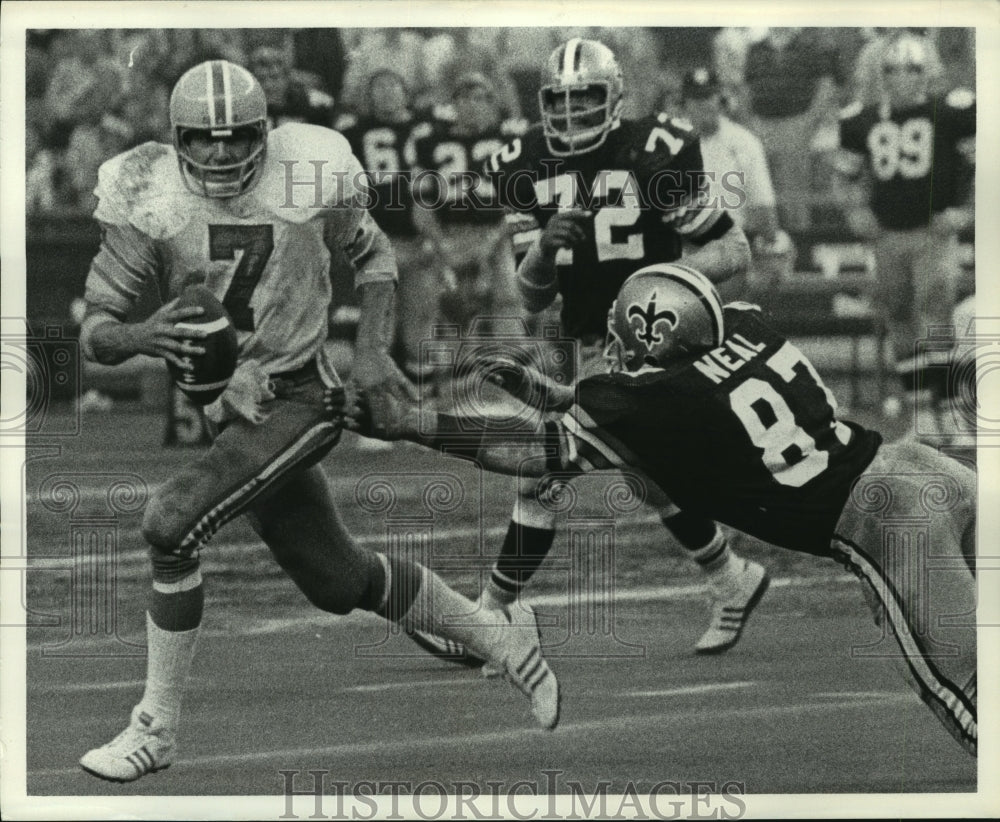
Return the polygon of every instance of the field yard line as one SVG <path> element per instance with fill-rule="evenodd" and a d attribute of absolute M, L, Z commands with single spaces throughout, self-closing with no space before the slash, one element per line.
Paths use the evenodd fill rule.
<path fill-rule="evenodd" d="M 710 683 L 666 689 L 648 690 L 636 690 L 623 692 L 623 696 L 642 697 L 653 697 L 672 696 L 710 692 L 722 690 L 741 689 L 761 684 L 753 681 Z"/>
<path fill-rule="evenodd" d="M 241 623 L 240 627 L 210 628 L 203 629 L 202 637 L 246 637 L 341 626 L 348 623 L 370 622 L 382 624 L 382 619 L 368 612 L 355 612 L 345 617 L 338 617 L 322 612 L 311 611 L 303 615 L 290 617 L 263 619 L 250 624 Z M 613 599 L 614 603 L 637 602 L 661 602 L 696 598 L 704 595 L 704 585 L 663 586 L 645 586 L 624 590 L 616 589 Z M 856 577 L 845 574 L 831 577 L 785 577 L 772 579 L 770 589 L 811 587 L 823 585 L 855 583 Z M 548 594 L 528 595 L 527 600 L 532 606 L 555 607 L 566 604 L 568 595 L 564 592 Z M 49 643 L 34 639 L 28 642 L 29 649 L 35 650 Z M 74 645 L 83 648 L 92 643 L 87 638 L 74 638 Z M 594 597 L 584 596 L 581 601 L 592 601 Z M 103 644 L 107 641 L 101 639 L 93 642 Z"/>
<path fill-rule="evenodd" d="M 114 564 L 118 566 L 142 565 L 144 573 L 148 565 L 148 550 L 139 529 L 118 530 L 118 544 L 128 544 L 126 548 L 119 548 L 114 557 Z M 203 549 L 201 557 L 205 562 L 222 561 L 255 551 L 263 553 L 269 551 L 262 541 L 255 539 L 229 542 L 222 538 Z M 489 527 L 467 526 L 434 529 L 434 542 L 445 542 L 478 539 L 494 540 L 506 534 L 507 528 L 506 524 Z M 654 514 L 624 517 L 616 523 L 615 532 L 623 536 L 636 531 L 648 532 L 650 541 L 670 542 L 662 528 L 650 530 L 650 526 L 660 525 L 660 518 Z M 27 567 L 37 569 L 68 570 L 72 558 L 68 555 L 12 556 L 6 558 L 5 567 L 11 562 L 28 563 Z M 483 563 L 483 570 L 489 570 L 495 557 L 492 553 L 487 555 L 448 556 L 438 557 L 444 566 L 465 562 L 471 567 L 475 563 Z M 355 535 L 358 544 L 374 548 L 385 547 L 387 539 L 384 533 Z M 78 559 L 85 565 L 98 561 L 98 555 L 88 554 Z M 683 550 L 676 547 L 678 554 Z"/>
<path fill-rule="evenodd" d="M 678 586 L 645 586 L 624 590 L 616 588 L 613 599 L 614 603 L 669 601 L 703 597 L 705 586 L 701 584 Z M 291 629 L 330 624 L 332 616 L 325 614 L 317 614 L 312 616 L 268 619 L 244 630 L 235 632 L 231 630 L 219 631 L 207 635 L 254 635 L 276 633 Z M 833 577 L 786 577 L 771 579 L 770 589 L 790 587 L 794 588 L 830 584 L 842 584 L 857 581 L 853 575 L 844 574 Z M 525 598 L 531 606 L 554 607 L 566 604 L 568 595 L 564 592 L 547 594 L 529 595 Z M 587 595 L 581 596 L 580 601 L 596 601 L 597 597 Z M 373 615 L 365 613 L 357 616 L 373 620 L 379 619 Z"/>
<path fill-rule="evenodd" d="M 134 687 L 138 688 L 145 685 L 145 679 L 133 679 L 117 681 L 104 681 L 88 683 L 50 683 L 43 686 L 29 688 L 34 693 L 75 692 L 82 692 L 96 690 L 102 690 L 125 689 Z"/>
<path fill-rule="evenodd" d="M 327 473 L 328 485 L 336 492 L 353 491 L 367 471 L 363 474 L 358 471 L 352 471 L 351 476 L 338 476 Z M 93 485 L 86 485 L 75 489 L 80 502 L 89 504 L 103 502 L 108 499 L 108 489 L 97 487 Z M 25 505 L 41 505 L 41 496 L 36 489 L 25 489 L 24 498 Z M 148 483 L 145 487 L 150 498 L 165 482 Z M 399 468 L 394 472 L 405 475 L 410 473 L 403 468 Z M 102 457 L 102 470 L 106 470 L 107 457 Z M 136 472 L 125 468 L 122 473 L 134 473 Z M 159 468 L 160 463 L 150 463 L 150 465 Z M 419 498 L 419 494 L 413 494 L 414 499 Z M 114 459 L 119 460 L 120 456 L 116 454 Z"/>
<path fill-rule="evenodd" d="M 366 693 L 402 689 L 436 686 L 448 687 L 455 686 L 481 685 L 484 677 L 473 675 L 459 678 L 423 680 L 419 681 L 405 681 L 351 686 L 337 689 L 342 692 L 357 692 Z"/>
<path fill-rule="evenodd" d="M 198 770 L 213 766 L 238 765 L 242 763 L 274 761 L 283 768 L 292 763 L 279 761 L 297 758 L 335 758 L 382 755 L 410 750 L 428 749 L 435 752 L 444 747 L 464 747 L 490 745 L 511 741 L 522 747 L 532 741 L 554 740 L 558 744 L 562 744 L 561 736 L 607 730 L 615 732 L 627 727 L 638 726 L 645 730 L 653 723 L 669 723 L 676 728 L 676 724 L 711 722 L 730 717 L 749 718 L 791 714 L 824 712 L 895 703 L 918 702 L 910 692 L 903 692 L 862 701 L 853 699 L 836 702 L 806 702 L 802 704 L 724 708 L 714 704 L 702 712 L 694 712 L 689 704 L 680 710 L 651 714 L 633 714 L 596 720 L 563 723 L 552 734 L 536 729 L 516 728 L 500 731 L 404 738 L 395 737 L 377 742 L 349 743 L 313 748 L 303 748 L 210 755 L 176 761 L 175 766 L 190 766 Z M 29 778 L 48 778 L 82 773 L 79 768 L 52 768 L 26 771 Z"/>
<path fill-rule="evenodd" d="M 119 565 L 148 564 L 148 550 L 138 529 L 123 529 L 118 532 L 119 542 L 132 542 L 132 546 L 117 551 L 116 560 Z M 213 542 L 201 553 L 204 560 L 221 559 L 243 554 L 251 550 L 267 552 L 267 546 L 260 540 L 243 540 L 234 542 Z M 435 540 L 456 540 L 480 537 L 495 538 L 504 535 L 507 529 L 505 525 L 486 528 L 465 526 L 447 529 L 434 529 Z M 48 556 L 33 557 L 29 555 L 27 559 L 33 568 L 62 570 L 67 568 L 69 558 Z M 358 543 L 368 546 L 384 546 L 386 542 L 385 534 L 360 534 L 355 537 Z M 648 521 L 629 520 L 626 527 L 630 529 L 658 522 L 657 518 L 649 518 Z M 468 560 L 480 560 L 492 562 L 493 557 L 472 557 Z M 83 562 L 97 562 L 95 556 L 89 555 L 83 558 Z M 24 557 L 11 557 L 10 560 L 24 560 Z M 451 559 L 458 560 L 463 558 L 456 557 Z"/>

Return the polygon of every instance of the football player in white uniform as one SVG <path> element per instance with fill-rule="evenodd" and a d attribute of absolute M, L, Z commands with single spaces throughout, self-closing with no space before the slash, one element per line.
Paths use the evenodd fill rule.
<path fill-rule="evenodd" d="M 509 671 L 511 680 L 530 697 L 538 723 L 552 728 L 558 719 L 558 686 L 541 655 L 532 614 L 524 630 L 507 630 L 484 618 L 458 629 L 445 626 L 433 613 L 468 614 L 475 609 L 427 569 L 407 560 L 362 549 L 343 528 L 319 462 L 338 441 L 342 426 L 324 410 L 324 392 L 340 385 L 324 353 L 332 309 L 330 265 L 354 265 L 361 307 L 354 378 L 358 385 L 398 393 L 405 384 L 386 353 L 396 270 L 390 246 L 363 206 L 362 169 L 342 135 L 318 126 L 291 123 L 268 133 L 264 92 L 255 78 L 240 66 L 218 59 L 195 66 L 179 79 L 170 102 L 173 146 L 148 142 L 108 161 L 100 170 L 96 213 L 104 238 L 86 281 L 87 313 L 80 332 L 86 357 L 110 365 L 140 353 L 162 357 L 182 367 L 184 359 L 203 352 L 190 330 L 175 327 L 202 309 L 177 309 L 173 299 L 143 322 L 125 322 L 142 284 L 153 281 L 172 298 L 190 283 L 202 283 L 223 302 L 239 335 L 239 365 L 225 393 L 207 410 L 216 430 L 213 445 L 155 491 L 146 509 L 142 529 L 151 551 L 153 588 L 147 615 L 148 663 L 146 689 L 126 729 L 107 744 L 87 752 L 79 762 L 87 772 L 110 781 L 128 782 L 172 764 L 183 688 L 195 649 L 204 600 L 198 553 L 222 525 L 245 511 L 277 560 L 314 605 L 340 615 L 360 607 L 402 624 L 406 630 L 433 630 L 471 645 Z"/>

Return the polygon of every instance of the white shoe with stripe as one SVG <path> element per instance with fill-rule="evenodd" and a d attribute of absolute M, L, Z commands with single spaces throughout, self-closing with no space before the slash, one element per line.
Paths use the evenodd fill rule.
<path fill-rule="evenodd" d="M 735 586 L 724 592 L 717 592 L 713 595 L 711 625 L 695 645 L 695 653 L 700 654 L 719 654 L 734 646 L 738 641 L 752 612 L 768 588 L 770 580 L 763 566 L 755 562 L 746 561 Z"/>
<path fill-rule="evenodd" d="M 482 668 L 485 661 L 470 650 L 462 643 L 420 630 L 413 630 L 407 634 L 412 641 L 429 654 L 441 660 L 471 668 Z"/>
<path fill-rule="evenodd" d="M 508 611 L 511 625 L 506 629 L 508 635 L 506 652 L 504 656 L 505 677 L 531 700 L 532 714 L 543 728 L 551 731 L 558 724 L 560 712 L 560 691 L 557 679 L 542 655 L 537 618 L 532 608 L 523 603 L 512 605 Z"/>
<path fill-rule="evenodd" d="M 107 744 L 89 751 L 79 760 L 81 768 L 92 775 L 105 780 L 122 783 L 134 781 L 149 773 L 154 773 L 169 767 L 173 759 L 175 744 L 173 731 L 161 725 L 137 705 L 132 713 L 131 722 L 127 728 Z"/>

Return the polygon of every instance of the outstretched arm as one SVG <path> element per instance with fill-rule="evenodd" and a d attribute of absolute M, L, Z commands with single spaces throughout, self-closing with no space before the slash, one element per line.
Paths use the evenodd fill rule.
<path fill-rule="evenodd" d="M 535 422 L 533 429 L 528 423 L 510 431 L 510 420 L 495 419 L 484 415 L 458 417 L 423 408 L 414 402 L 387 391 L 359 392 L 350 387 L 338 387 L 327 392 L 327 407 L 333 416 L 342 417 L 347 428 L 390 441 L 406 440 L 454 456 L 470 460 L 493 472 L 517 476 L 541 477 L 552 471 L 565 471 L 569 466 L 567 442 L 561 425 L 554 422 Z"/>

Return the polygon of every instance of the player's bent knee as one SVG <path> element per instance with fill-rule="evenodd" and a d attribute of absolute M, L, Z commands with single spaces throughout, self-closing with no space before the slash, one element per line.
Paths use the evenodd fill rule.
<path fill-rule="evenodd" d="M 168 501 L 168 495 L 161 492 L 153 495 L 146 507 L 143 518 L 141 529 L 143 537 L 153 548 L 162 553 L 169 553 L 179 546 L 181 534 L 177 518 L 172 515 L 172 507 Z"/>

